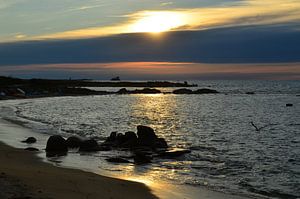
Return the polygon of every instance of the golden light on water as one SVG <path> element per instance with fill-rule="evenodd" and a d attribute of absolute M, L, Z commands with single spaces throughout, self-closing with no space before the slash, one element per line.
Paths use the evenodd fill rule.
<path fill-rule="evenodd" d="M 138 18 L 130 27 L 130 32 L 143 32 L 158 33 L 172 30 L 180 27 L 185 25 L 186 23 L 185 18 L 183 14 L 177 12 L 167 11 L 147 11 L 140 14 L 139 14 Z"/>

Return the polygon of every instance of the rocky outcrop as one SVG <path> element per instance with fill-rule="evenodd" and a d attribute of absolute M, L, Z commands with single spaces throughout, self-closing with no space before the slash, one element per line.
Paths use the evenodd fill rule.
<path fill-rule="evenodd" d="M 147 126 L 139 125 L 137 128 L 137 133 L 130 131 L 123 133 L 112 132 L 106 139 L 103 143 L 99 144 L 96 140 L 92 139 L 85 140 L 75 136 L 71 136 L 66 141 L 63 137 L 56 135 L 57 136 L 52 136 L 48 139 L 46 148 L 47 156 L 58 155 L 65 155 L 69 147 L 70 148 L 78 148 L 78 152 L 91 152 L 113 150 L 111 149 L 128 151 L 132 154 L 128 157 L 113 157 L 105 159 L 109 162 L 118 163 L 125 163 L 144 164 L 151 163 L 153 157 L 156 158 L 176 158 L 185 154 L 190 153 L 190 150 L 180 149 L 170 149 L 165 139 L 157 136 L 153 128 Z"/>
<path fill-rule="evenodd" d="M 215 94 L 220 92 L 217 91 L 212 89 L 208 89 L 204 88 L 205 89 L 199 89 L 195 91 L 193 91 L 193 94 Z"/>
<path fill-rule="evenodd" d="M 173 94 L 193 94 L 193 91 L 192 90 L 183 88 L 184 89 L 177 89 L 173 91 Z"/>
<path fill-rule="evenodd" d="M 149 127 L 140 125 L 138 126 L 137 127 L 137 133 L 129 131 L 124 134 L 115 132 L 112 132 L 110 135 L 102 145 L 114 148 L 127 148 L 133 150 L 139 149 L 144 147 L 149 148 L 152 150 L 158 148 L 166 148 L 168 147 L 167 142 L 163 139 L 165 138 L 158 138 L 153 129 Z"/>
<path fill-rule="evenodd" d="M 149 88 L 140 89 L 132 90 L 128 90 L 125 88 L 123 88 L 116 92 L 118 94 L 157 94 L 161 93 L 161 91 L 157 89 Z"/>
<path fill-rule="evenodd" d="M 173 91 L 173 94 L 214 94 L 219 93 L 218 91 L 211 89 L 203 88 L 205 89 L 200 89 L 193 91 L 189 89 L 183 88 L 181 89 L 177 89 Z"/>

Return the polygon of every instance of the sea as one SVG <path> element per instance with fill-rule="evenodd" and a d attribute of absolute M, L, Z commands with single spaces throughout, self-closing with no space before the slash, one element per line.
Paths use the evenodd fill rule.
<path fill-rule="evenodd" d="M 192 153 L 173 159 L 154 158 L 152 163 L 144 165 L 110 163 L 105 160 L 109 157 L 122 156 L 131 156 L 129 151 L 109 151 L 93 153 L 83 153 L 71 152 L 65 157 L 53 160 L 57 164 L 69 167 L 79 168 L 110 176 L 143 181 L 161 182 L 187 186 L 203 188 L 228 194 L 245 196 L 251 198 L 270 198 L 293 199 L 300 198 L 300 81 L 219 81 L 192 81 L 188 83 L 196 83 L 199 87 L 190 89 L 207 88 L 218 90 L 219 94 L 186 95 L 160 94 L 105 95 L 95 96 L 61 97 L 0 101 L 1 118 L 24 126 L 42 135 L 60 134 L 65 137 L 73 135 L 95 139 L 100 143 L 114 131 L 122 133 L 129 131 L 136 131 L 137 125 L 144 125 L 152 127 L 158 136 L 165 138 L 171 148 L 189 149 Z M 115 91 L 121 88 L 92 88 L 98 90 Z M 156 88 L 168 93 L 176 88 Z M 255 94 L 245 94 L 252 91 Z"/>

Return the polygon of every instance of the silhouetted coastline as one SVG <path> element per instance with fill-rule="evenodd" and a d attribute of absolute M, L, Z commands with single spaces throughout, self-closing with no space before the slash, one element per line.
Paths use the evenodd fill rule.
<path fill-rule="evenodd" d="M 197 87 L 197 84 L 189 84 L 186 82 L 181 83 L 177 82 L 161 81 L 143 81 L 139 82 L 121 81 L 123 82 L 115 81 L 109 81 L 103 82 L 83 79 L 81 80 L 65 80 L 43 79 L 21 79 L 17 78 L 7 77 L 0 76 L 0 99 L 8 99 L 29 98 L 44 97 L 67 96 L 74 96 L 95 95 L 118 94 L 146 94 L 161 93 L 161 91 L 153 88 L 170 87 Z M 116 92 L 106 91 L 96 91 L 84 87 L 125 87 Z M 140 87 L 144 89 L 127 90 L 126 87 Z"/>

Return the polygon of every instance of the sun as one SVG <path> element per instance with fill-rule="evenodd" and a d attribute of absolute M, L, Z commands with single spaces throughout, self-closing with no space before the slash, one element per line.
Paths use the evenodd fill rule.
<path fill-rule="evenodd" d="M 172 30 L 173 29 L 177 28 L 186 24 L 183 15 L 175 12 L 165 11 L 149 11 L 139 14 L 138 18 L 130 27 L 130 32 L 143 32 L 158 33 Z"/>

